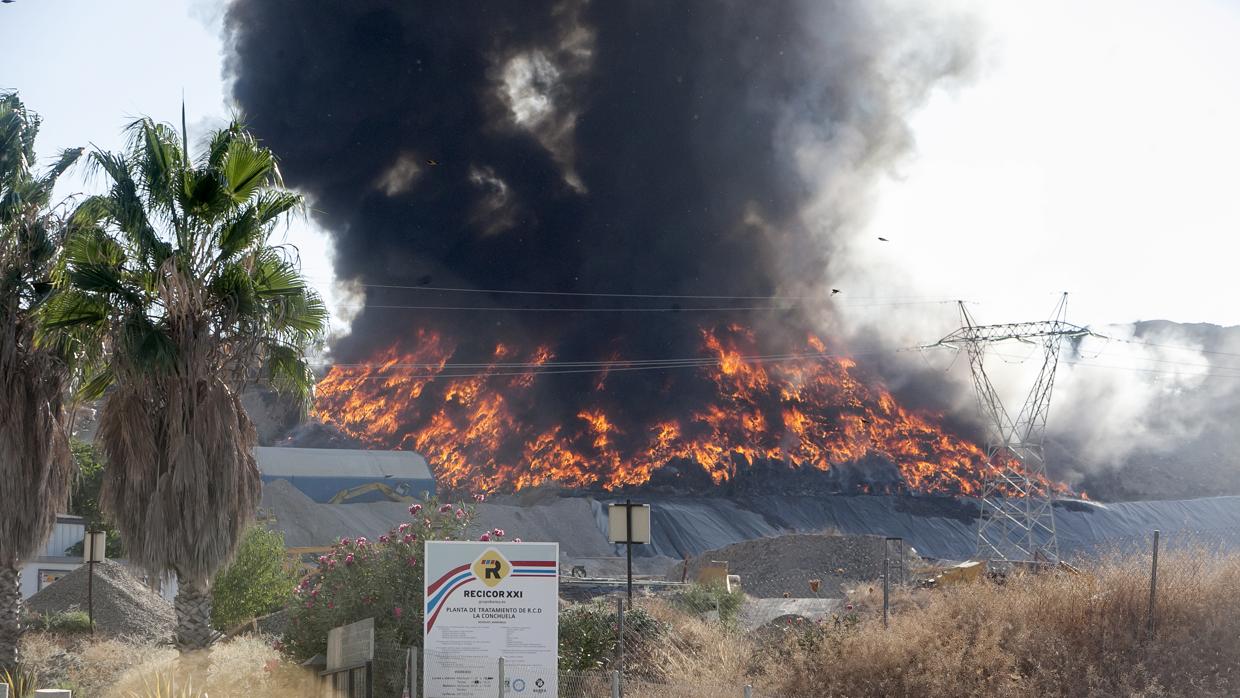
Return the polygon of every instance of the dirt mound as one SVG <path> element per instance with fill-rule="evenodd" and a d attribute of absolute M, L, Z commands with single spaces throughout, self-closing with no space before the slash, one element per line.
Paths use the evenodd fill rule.
<path fill-rule="evenodd" d="M 825 534 L 792 534 L 741 542 L 707 552 L 690 560 L 689 576 L 692 580 L 703 567 L 713 561 L 727 561 L 730 574 L 740 574 L 742 589 L 751 596 L 761 598 L 777 598 L 787 594 L 792 598 L 843 598 L 843 585 L 851 586 L 858 581 L 871 581 L 880 578 L 884 556 L 884 538 L 879 536 Z M 817 594 L 811 591 L 809 582 L 812 578 L 822 580 Z M 912 558 L 906 545 L 906 568 Z"/>
<path fill-rule="evenodd" d="M 172 605 L 147 587 L 122 565 L 114 561 L 106 561 L 96 565 L 93 586 L 93 602 L 96 631 L 114 635 L 161 642 L 172 637 L 175 626 L 175 615 Z M 84 565 L 29 598 L 25 605 L 30 611 L 43 615 L 87 610 L 88 580 L 88 567 Z"/>

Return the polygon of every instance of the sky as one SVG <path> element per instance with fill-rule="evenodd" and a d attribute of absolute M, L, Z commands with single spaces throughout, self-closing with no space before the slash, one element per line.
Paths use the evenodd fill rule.
<path fill-rule="evenodd" d="M 1240 325 L 1239 285 L 1233 272 L 1240 219 L 1236 172 L 1240 157 L 1240 41 L 1240 3 L 1217 0 L 1047 0 L 1040 2 L 964 2 L 959 10 L 977 14 L 984 30 L 979 68 L 972 78 L 943 86 L 912 119 L 917 148 L 879 186 L 865 241 L 881 236 L 891 240 L 848 255 L 864 267 L 848 288 L 857 297 L 896 295 L 970 299 L 984 323 L 1045 317 L 1061 291 L 1071 291 L 1070 319 L 1083 325 L 1158 319 Z M 141 114 L 176 122 L 184 97 L 192 139 L 229 115 L 218 0 L 19 0 L 0 6 L 0 88 L 18 89 L 26 103 L 44 117 L 39 153 L 50 160 L 57 150 L 77 145 L 119 148 L 125 122 Z M 298 220 L 280 234 L 300 250 L 304 271 L 333 302 L 330 242 L 309 220 Z M 69 178 L 61 193 L 88 192 L 95 183 Z M 347 309 L 340 309 L 333 320 L 337 330 L 347 327 Z"/>

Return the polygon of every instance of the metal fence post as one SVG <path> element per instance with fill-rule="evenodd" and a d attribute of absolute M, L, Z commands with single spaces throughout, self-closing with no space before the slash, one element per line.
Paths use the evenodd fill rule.
<path fill-rule="evenodd" d="M 884 542 L 884 552 L 883 571 L 882 575 L 883 581 L 883 627 L 888 628 L 889 596 L 890 569 L 891 569 L 889 554 L 889 546 Z"/>
<path fill-rule="evenodd" d="M 498 694 L 499 698 L 504 698 L 505 692 L 505 657 L 500 657 L 498 661 Z"/>
<path fill-rule="evenodd" d="M 752 698 L 753 692 L 752 685 L 746 684 L 743 691 L 744 698 Z"/>
<path fill-rule="evenodd" d="M 411 647 L 406 651 L 405 674 L 405 698 L 416 698 L 418 694 L 419 675 L 418 670 L 418 656 L 416 647 Z"/>
<path fill-rule="evenodd" d="M 1149 604 L 1147 624 L 1147 638 L 1152 638 L 1155 625 L 1155 612 L 1157 581 L 1158 563 L 1160 531 L 1155 529 L 1153 539 L 1153 544 L 1151 570 Z"/>
<path fill-rule="evenodd" d="M 610 685 L 612 698 L 621 698 L 620 683 L 620 672 L 614 669 L 610 674 Z"/>
<path fill-rule="evenodd" d="M 621 681 L 620 696 L 623 696 L 623 673 L 625 669 L 625 649 L 626 639 L 624 622 L 625 604 L 625 600 L 621 597 L 617 603 L 618 607 L 617 634 L 617 669 L 621 676 Z"/>

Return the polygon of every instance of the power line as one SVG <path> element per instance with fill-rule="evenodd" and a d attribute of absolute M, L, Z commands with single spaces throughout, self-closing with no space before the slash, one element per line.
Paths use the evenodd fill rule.
<path fill-rule="evenodd" d="M 433 373 L 413 374 L 401 372 L 385 373 L 347 373 L 344 377 L 349 379 L 372 380 L 399 378 L 405 379 L 462 378 L 474 378 L 508 376 L 534 376 L 564 374 L 656 370 L 718 366 L 728 361 L 737 360 L 752 364 L 762 364 L 832 358 L 849 358 L 890 352 L 882 350 L 847 354 L 816 353 L 742 357 L 665 360 L 647 360 L 639 365 L 624 361 L 606 362 L 566 362 L 560 365 L 546 364 L 535 366 L 528 364 L 443 364 L 446 369 L 464 369 L 469 367 L 490 368 L 495 367 L 508 369 L 528 365 L 530 370 L 496 371 L 484 371 L 457 373 Z M 440 364 L 411 364 L 410 368 L 438 368 Z M 384 365 L 355 364 L 355 367 L 385 369 Z M 335 364 L 316 364 L 320 366 L 351 366 Z"/>
<path fill-rule="evenodd" d="M 367 288 L 424 291 L 450 293 L 468 293 L 500 295 L 617 298 L 701 300 L 752 300 L 791 301 L 821 301 L 825 295 L 805 296 L 763 295 L 689 294 L 630 293 L 534 290 L 492 289 L 411 285 L 358 283 L 345 281 L 352 285 Z M 876 296 L 863 298 L 867 300 L 910 300 L 936 298 L 931 296 Z M 318 277 L 304 277 L 308 280 L 336 282 Z"/>
<path fill-rule="evenodd" d="M 337 308 L 360 310 L 374 309 L 387 310 L 417 310 L 459 312 L 463 311 L 502 312 L 546 312 L 569 313 L 614 313 L 623 312 L 656 313 L 753 311 L 792 311 L 806 306 L 802 304 L 775 306 L 714 306 L 666 307 L 577 307 L 457 306 L 384 304 L 367 304 L 345 304 L 333 306 Z M 836 303 L 835 305 L 845 307 L 882 307 L 908 305 L 953 304 L 960 302 L 952 300 L 937 300 L 935 301 L 902 301 L 867 303 Z"/>
<path fill-rule="evenodd" d="M 525 307 L 461 306 L 409 305 L 366 304 L 362 305 L 343 305 L 337 307 L 356 309 L 396 309 L 458 312 L 463 311 L 506 312 L 565 312 L 594 313 L 603 312 L 607 313 L 620 312 L 673 312 L 671 313 L 706 311 L 785 311 L 803 307 L 799 305 L 781 306 L 707 307 L 676 307 L 672 308 L 650 307 L 618 307 L 600 308 L 578 307 L 571 308 L 557 307 Z"/>
<path fill-rule="evenodd" d="M 1199 353 L 1215 355 L 1235 357 L 1240 358 L 1240 353 L 1218 351 L 1201 348 L 1186 347 L 1134 340 L 1117 338 L 1109 338 L 1115 341 L 1130 344 L 1160 348 L 1195 352 Z"/>

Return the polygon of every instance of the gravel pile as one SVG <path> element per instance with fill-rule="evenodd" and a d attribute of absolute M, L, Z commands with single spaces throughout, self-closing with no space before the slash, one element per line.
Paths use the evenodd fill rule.
<path fill-rule="evenodd" d="M 843 588 L 861 581 L 872 581 L 880 578 L 884 556 L 884 538 L 880 536 L 821 534 L 791 534 L 736 543 L 692 558 L 689 564 L 689 577 L 694 580 L 697 572 L 712 561 L 727 561 L 729 573 L 740 575 L 741 585 L 746 593 L 756 598 L 779 598 L 787 594 L 792 598 L 843 598 Z M 808 585 L 811 579 L 821 579 L 819 591 L 815 594 Z M 906 570 L 913 559 L 906 545 Z"/>
<path fill-rule="evenodd" d="M 175 627 L 175 615 L 172 605 L 148 588 L 122 565 L 113 560 L 96 564 L 93 585 L 93 602 L 95 625 L 98 632 L 144 640 L 161 641 L 172 638 Z M 88 578 L 88 567 L 84 565 L 27 599 L 26 606 L 30 611 L 43 615 L 87 610 Z"/>

